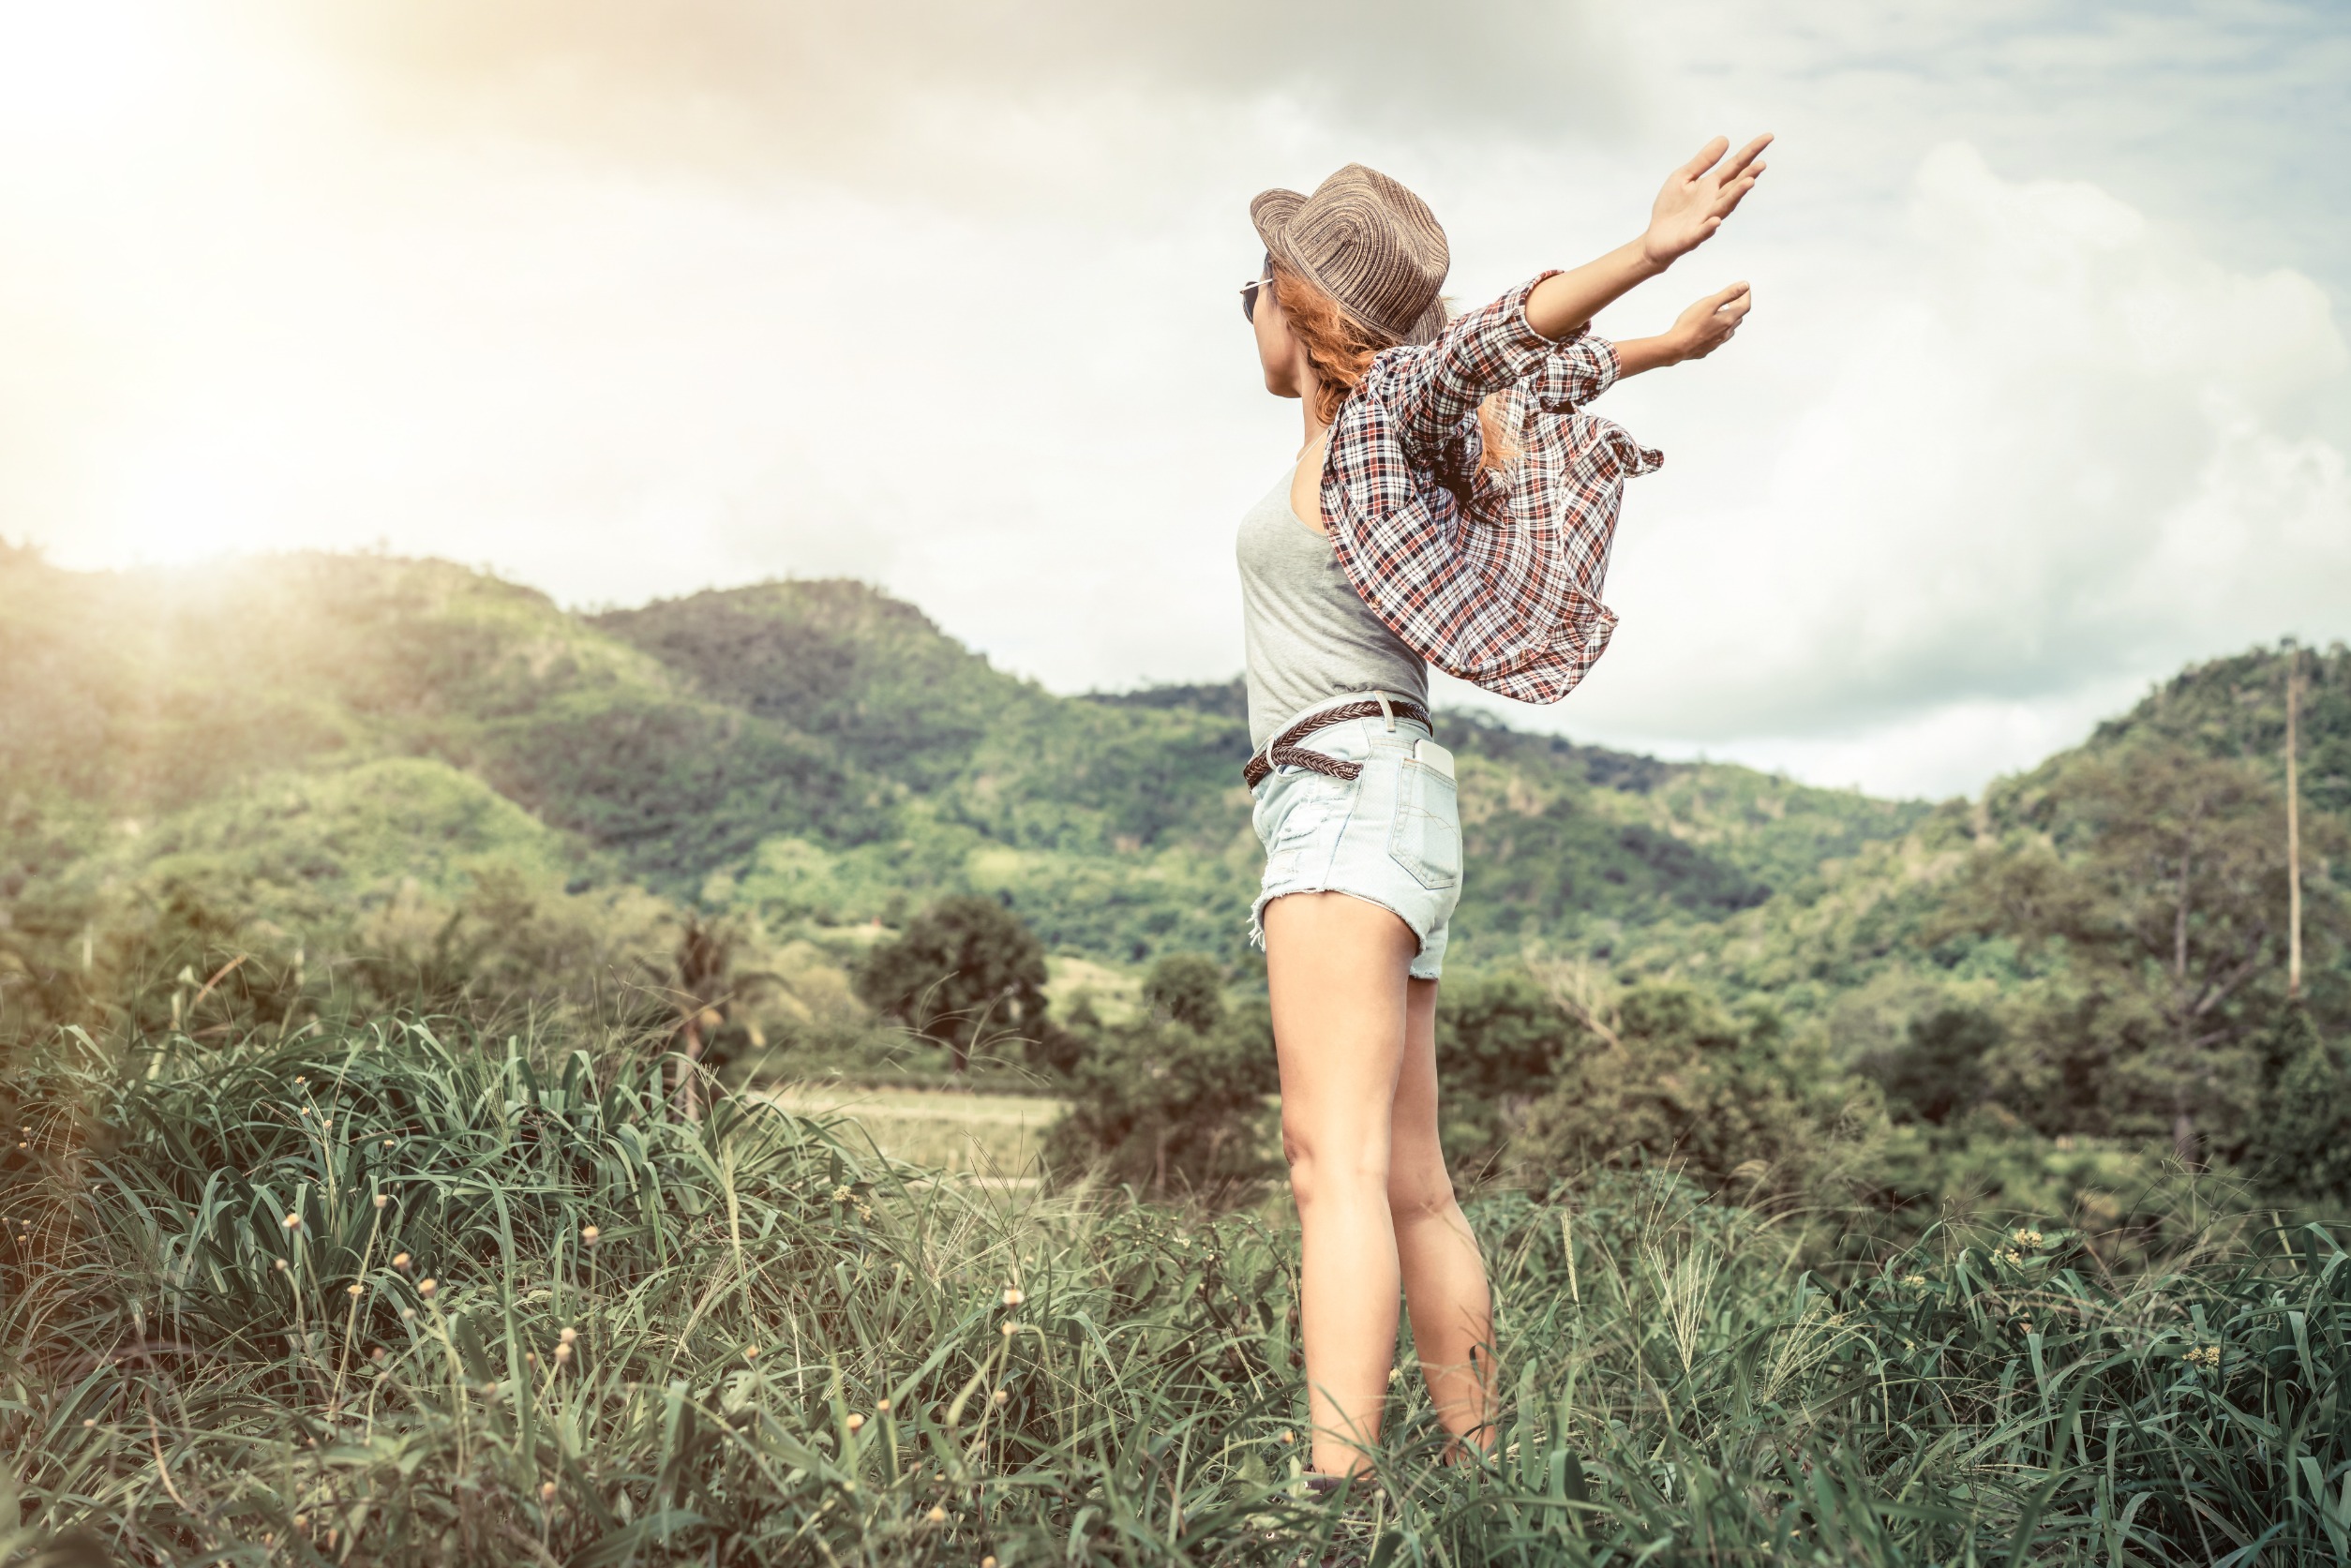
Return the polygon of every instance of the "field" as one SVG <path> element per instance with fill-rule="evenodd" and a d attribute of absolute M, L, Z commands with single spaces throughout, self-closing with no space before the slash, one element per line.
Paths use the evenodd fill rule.
<path fill-rule="evenodd" d="M 1447 1470 L 1405 1344 L 1380 1464 L 1389 1495 L 1371 1517 L 1341 1521 L 1295 1493 L 1301 1402 L 1293 1317 L 1295 1233 L 1247 1215 L 1210 1216 L 1091 1190 L 999 1190 L 942 1182 L 775 1102 L 724 1098 L 699 1126 L 671 1116 L 641 1068 L 545 1040 L 466 1040 L 388 1023 L 283 1042 L 131 1052 L 61 1036 L 25 1063 L 7 1109 L 21 1133 L 0 1185 L 0 1419 L 16 1501 L 7 1544 L 146 1562 L 360 1562 L 1288 1563 L 1337 1546 L 1382 1563 L 2336 1562 L 2351 1548 L 2351 1267 L 2327 1229 L 2202 1224 L 2185 1251 L 2137 1273 L 2109 1268 L 2110 1239 L 2059 1231 L 1936 1232 L 1908 1252 L 1816 1269 L 1804 1222 L 1717 1204 L 1666 1175 L 1602 1172 L 1553 1202 L 1494 1195 L 1472 1205 L 1497 1287 L 1505 1396 L 1494 1460 Z"/>
<path fill-rule="evenodd" d="M 0 1564 L 1281 1563 L 1332 1560 L 1406 1564 L 2351 1562 L 2351 650 L 2256 649 L 2184 671 L 2074 748 L 1966 801 L 1882 801 L 1717 763 L 1667 763 L 1449 713 L 1470 863 L 1437 1021 L 1445 1149 L 1494 1275 L 1504 1398 L 1490 1462 L 1447 1469 L 1405 1335 L 1370 1518 L 1330 1518 L 1302 1496 L 1295 1227 L 1267 1104 L 1278 1085 L 1263 960 L 1241 937 L 1261 857 L 1234 766 L 1247 749 L 1238 682 L 1061 695 L 993 668 L 907 605 L 847 581 L 777 582 L 590 616 L 449 562 L 304 554 L 171 573 L 74 574 L 0 547 Z M 726 1091 L 690 1116 L 656 1075 L 691 1051 Z M 2299 793 L 2285 790 L 2287 691 L 2299 692 Z"/>
<path fill-rule="evenodd" d="M 1068 1109 L 1063 1100 L 1040 1097 L 813 1083 L 765 1085 L 755 1096 L 801 1116 L 848 1122 L 863 1133 L 879 1155 L 951 1173 L 966 1173 L 1000 1184 L 1032 1186 L 1039 1180 L 1035 1169 L 1045 1128 Z"/>

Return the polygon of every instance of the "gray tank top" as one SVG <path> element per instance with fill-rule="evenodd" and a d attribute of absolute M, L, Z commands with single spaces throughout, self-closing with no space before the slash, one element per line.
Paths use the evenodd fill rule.
<path fill-rule="evenodd" d="M 1289 471 L 1245 515 L 1239 528 L 1236 554 L 1242 585 L 1249 724 L 1253 747 L 1262 748 L 1287 720 L 1301 710 L 1331 697 L 1374 690 L 1428 702 L 1426 664 L 1364 604 L 1336 560 L 1334 545 L 1299 517 L 1289 503 L 1293 474 Z"/>

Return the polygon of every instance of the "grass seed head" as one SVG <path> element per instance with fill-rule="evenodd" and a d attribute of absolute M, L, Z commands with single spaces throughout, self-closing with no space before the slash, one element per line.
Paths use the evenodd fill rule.
<path fill-rule="evenodd" d="M 392 1261 L 392 1265 L 396 1270 L 406 1272 L 411 1266 L 412 1259 L 410 1254 L 404 1251 L 396 1255 Z"/>
<path fill-rule="evenodd" d="M 298 1213 L 288 1213 L 283 1220 L 284 1228 L 291 1232 L 300 1229 L 302 1221 Z"/>
<path fill-rule="evenodd" d="M 992 1396 L 994 1403 L 1000 1407 L 1009 1403 L 1010 1394 L 1008 1389 L 1000 1387 L 995 1391 Z"/>
<path fill-rule="evenodd" d="M 551 1503 L 557 1496 L 559 1488 L 555 1481 L 543 1482 L 538 1490 L 542 1503 Z"/>
<path fill-rule="evenodd" d="M 437 1280 L 428 1277 L 419 1281 L 417 1288 L 420 1296 L 430 1297 L 437 1291 Z"/>
<path fill-rule="evenodd" d="M 1023 1304 L 1026 1295 L 1018 1287 L 1009 1287 L 1002 1292 L 1001 1301 L 1005 1307 L 1015 1307 Z"/>
<path fill-rule="evenodd" d="M 847 1415 L 846 1423 L 848 1430 L 854 1433 L 861 1429 L 866 1421 L 861 1413 L 852 1412 Z"/>
<path fill-rule="evenodd" d="M 595 1246 L 600 1237 L 600 1229 L 596 1226 L 591 1224 L 583 1227 L 581 1236 L 584 1243 L 591 1247 Z"/>
<path fill-rule="evenodd" d="M 388 1195 L 379 1192 L 373 1196 L 372 1202 L 374 1207 L 379 1210 L 385 1208 L 389 1202 Z"/>
<path fill-rule="evenodd" d="M 364 1292 L 363 1285 L 354 1282 L 346 1288 L 347 1294 L 354 1298 L 361 1296 Z"/>
<path fill-rule="evenodd" d="M 886 1397 L 876 1401 L 876 1412 L 885 1413 L 889 1412 L 891 1407 L 891 1401 Z"/>
<path fill-rule="evenodd" d="M 568 1342 L 559 1344 L 555 1349 L 554 1354 L 559 1364 L 566 1362 L 570 1359 L 574 1352 L 572 1344 Z"/>
<path fill-rule="evenodd" d="M 562 1343 L 569 1345 L 575 1342 L 578 1337 L 578 1331 L 575 1326 L 566 1325 L 560 1332 L 559 1337 Z"/>
<path fill-rule="evenodd" d="M 946 1511 L 942 1505 L 934 1504 L 927 1512 L 925 1516 L 931 1523 L 943 1523 L 948 1517 Z"/>

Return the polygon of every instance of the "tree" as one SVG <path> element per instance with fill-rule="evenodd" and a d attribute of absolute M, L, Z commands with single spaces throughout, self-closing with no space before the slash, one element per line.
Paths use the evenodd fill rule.
<path fill-rule="evenodd" d="M 668 1038 L 667 1050 L 676 1059 L 673 1102 L 685 1120 L 701 1119 L 702 1072 L 723 1067 L 727 1051 L 712 1045 L 732 1016 L 734 1005 L 753 984 L 773 984 L 773 976 L 737 976 L 732 972 L 737 933 L 704 923 L 698 915 L 690 915 L 672 961 L 673 981 L 666 992 L 677 1019 Z"/>
<path fill-rule="evenodd" d="M 2338 1207 L 2351 1199 L 2351 1040 L 2323 1038 L 2305 1007 L 2289 1008 L 2269 1048 L 2277 1068 L 2251 1155 L 2268 1186 L 2292 1198 Z"/>
<path fill-rule="evenodd" d="M 1441 992 L 1436 1021 L 1436 1054 L 1440 1083 L 1441 1139 L 1450 1162 L 1458 1168 L 1481 1169 L 1492 1160 L 1528 1106 L 1549 1089 L 1559 1062 L 1586 1034 L 1534 976 L 1516 972 L 1447 982 Z"/>
<path fill-rule="evenodd" d="M 1199 954 L 1178 953 L 1161 958 L 1147 973 L 1142 991 L 1144 1004 L 1154 1016 L 1203 1034 L 1215 1028 L 1224 1018 L 1223 978 L 1214 961 Z"/>
<path fill-rule="evenodd" d="M 1909 1021 L 1902 1047 L 1871 1055 L 1859 1064 L 1862 1071 L 1880 1083 L 1894 1120 L 1940 1126 L 1981 1101 L 1987 1084 L 1984 1058 L 2002 1042 L 2003 1033 L 1997 1021 L 1977 1008 L 1948 1006 Z"/>
<path fill-rule="evenodd" d="M 1043 993 L 1047 974 L 1042 945 L 1020 919 L 991 898 L 961 894 L 940 900 L 912 918 L 901 938 L 876 946 L 858 971 L 854 983 L 861 999 L 918 1033 L 948 1046 L 956 1073 L 966 1072 L 972 1050 L 989 1040 L 1031 1036 L 1043 1025 L 1048 1004 Z"/>
<path fill-rule="evenodd" d="M 1127 1024 L 1105 1028 L 1072 1070 L 1071 1111 L 1054 1125 L 1045 1151 L 1046 1163 L 1064 1180 L 1089 1167 L 1161 1195 L 1179 1189 L 1214 1196 L 1270 1173 L 1271 1116 L 1264 1101 L 1279 1085 L 1268 1008 L 1261 1002 L 1199 1028 L 1158 1013 Z"/>
<path fill-rule="evenodd" d="M 2165 1127 L 2181 1158 L 2195 1161 L 2206 1144 L 2242 1136 L 2263 1077 L 2254 1045 L 2284 1005 L 2287 882 L 2282 795 L 2259 766 L 2160 740 L 2135 742 L 2075 759 L 2059 769 L 2024 814 L 2040 842 L 1979 851 L 1954 902 L 1957 923 L 1985 934 L 2016 934 L 2054 956 L 2067 982 L 2042 1009 L 2004 1092 L 2020 1113 L 2050 1129 L 2053 1088 L 2097 1101 L 2063 1107 L 2080 1130 L 2105 1130 L 2097 1121 Z M 2333 901 L 2314 899 L 2313 924 L 2337 928 L 2341 912 Z"/>
<path fill-rule="evenodd" d="M 1831 1074 L 1818 1056 L 1798 1052 L 1772 1016 L 1735 1017 L 1700 993 L 1672 984 L 1647 981 L 1626 990 L 1612 1005 L 1584 1000 L 1575 1043 L 1558 1068 L 1553 1088 L 1530 1107 L 1511 1152 L 1520 1178 L 1535 1191 L 1595 1164 L 1672 1164 L 1711 1188 L 1741 1201 L 1828 1196 L 1867 1153 L 1884 1122 L 1876 1096 Z"/>

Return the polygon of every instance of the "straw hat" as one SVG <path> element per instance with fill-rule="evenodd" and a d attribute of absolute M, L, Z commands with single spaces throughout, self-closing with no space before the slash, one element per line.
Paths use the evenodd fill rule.
<path fill-rule="evenodd" d="M 1445 320 L 1438 296 L 1450 264 L 1445 236 L 1429 206 L 1399 181 L 1353 162 L 1326 178 L 1310 197 L 1279 187 L 1262 192 L 1250 203 L 1252 221 L 1269 254 L 1322 290 L 1356 321 L 1390 342 L 1428 342 Z"/>

